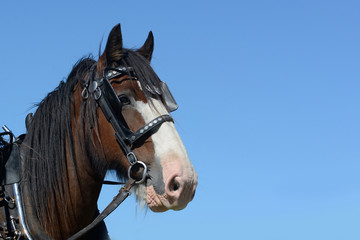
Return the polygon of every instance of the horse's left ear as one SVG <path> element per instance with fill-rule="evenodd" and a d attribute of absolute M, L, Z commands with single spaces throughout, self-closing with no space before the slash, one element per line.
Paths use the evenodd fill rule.
<path fill-rule="evenodd" d="M 122 37 L 120 24 L 117 24 L 112 30 L 109 35 L 105 49 L 104 53 L 102 55 L 99 60 L 103 66 L 103 67 L 108 66 L 110 66 L 112 63 L 117 62 L 122 58 L 122 48 L 123 46 L 122 41 Z"/>
<path fill-rule="evenodd" d="M 153 31 L 150 31 L 146 40 L 143 46 L 139 49 L 136 51 L 139 53 L 144 57 L 149 60 L 149 63 L 151 60 L 154 47 L 154 38 L 152 32 Z"/>

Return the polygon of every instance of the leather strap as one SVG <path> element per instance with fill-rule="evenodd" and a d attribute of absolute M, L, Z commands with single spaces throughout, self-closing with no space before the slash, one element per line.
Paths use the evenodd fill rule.
<path fill-rule="evenodd" d="M 105 180 L 104 179 L 103 184 L 108 185 L 122 185 L 126 183 L 122 182 L 119 182 L 113 181 Z"/>
<path fill-rule="evenodd" d="M 151 135 L 157 131 L 163 123 L 168 122 L 172 122 L 174 121 L 172 117 L 168 114 L 166 114 L 158 117 L 153 120 L 145 125 L 141 128 L 128 137 L 128 140 L 131 146 L 135 144 L 138 140 L 144 137 L 148 137 L 148 135 Z"/>
<path fill-rule="evenodd" d="M 129 179 L 125 185 L 121 188 L 117 196 L 114 197 L 114 198 L 106 208 L 94 219 L 92 223 L 91 223 L 81 230 L 69 238 L 67 239 L 69 240 L 73 240 L 77 239 L 85 234 L 93 228 L 103 220 L 119 206 L 130 194 L 130 190 L 135 184 L 135 180 L 131 179 Z"/>

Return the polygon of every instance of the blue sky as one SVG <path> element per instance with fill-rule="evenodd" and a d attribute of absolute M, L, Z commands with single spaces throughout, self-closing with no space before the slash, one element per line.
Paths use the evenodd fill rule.
<path fill-rule="evenodd" d="M 360 62 L 360 3 L 356 1 L 175 1 L 64 1 L 57 3 L 46 1 L 1 1 L 0 6 L 0 20 L 1 38 L 0 43 L 1 99 L 0 124 L 7 124 L 17 135 L 25 132 L 24 119 L 34 103 L 39 102 L 67 76 L 73 65 L 79 58 L 92 54 L 97 57 L 99 46 L 104 47 L 108 34 L 114 25 L 121 23 L 125 47 L 140 47 L 151 29 L 155 37 L 155 47 L 152 64 L 159 77 L 167 82 L 180 106 L 174 114 L 177 127 L 199 176 L 199 183 L 195 198 L 184 211 L 171 211 L 161 214 L 144 211 L 136 206 L 134 197 L 130 198 L 105 221 L 113 239 L 139 238 L 156 239 L 173 239 L 315 240 L 360 239 L 360 188 L 359 184 L 360 154 L 360 80 L 359 66 Z M 116 194 L 118 187 L 107 187 L 103 189 L 99 202 L 101 209 Z"/>

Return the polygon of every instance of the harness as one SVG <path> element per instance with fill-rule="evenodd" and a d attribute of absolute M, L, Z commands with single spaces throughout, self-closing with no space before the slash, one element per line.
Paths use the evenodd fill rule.
<path fill-rule="evenodd" d="M 4 224 L 0 225 L 0 239 L 9 240 L 22 239 L 30 234 L 29 233 L 25 223 L 22 206 L 20 193 L 19 192 L 19 183 L 21 179 L 20 172 L 20 157 L 19 146 L 26 135 L 21 135 L 16 139 L 10 130 L 5 125 L 1 128 L 6 132 L 0 133 L 0 136 L 8 135 L 9 139 L 9 142 L 1 141 L 1 145 L 7 148 L 7 152 L 10 152 L 9 156 L 3 159 L 0 168 L 1 172 L 0 177 L 0 209 L 1 217 L 3 217 Z"/>
<path fill-rule="evenodd" d="M 115 132 L 115 136 L 118 143 L 130 164 L 128 171 L 128 180 L 111 202 L 90 224 L 69 238 L 69 240 L 74 240 L 82 236 L 93 228 L 102 221 L 122 203 L 130 194 L 130 190 L 134 185 L 144 182 L 147 176 L 147 167 L 145 163 L 138 160 L 133 150 L 135 145 L 140 144 L 140 141 L 146 139 L 156 132 L 164 122 L 173 122 L 173 118 L 168 114 L 159 116 L 143 126 L 134 133 L 130 130 L 121 112 L 123 105 L 119 99 L 111 85 L 110 80 L 116 78 L 127 75 L 137 79 L 132 67 L 104 68 L 101 78 L 97 78 L 96 67 L 96 62 L 90 69 L 82 94 L 83 99 L 87 100 L 92 94 L 107 120 L 112 126 Z M 13 157 L 17 163 L 13 167 L 5 168 L 7 178 L 11 172 L 16 172 L 14 179 L 1 182 L 0 199 L 1 207 L 3 203 L 9 209 L 15 209 L 13 214 L 8 214 L 7 221 L 8 226 L 4 231 L 4 238 L 2 234 L 3 229 L 0 225 L 0 239 L 12 240 L 19 239 L 32 239 L 24 221 L 21 201 L 18 184 L 20 180 L 20 170 L 19 163 L 20 159 L 18 147 L 16 143 L 11 142 L 13 149 L 11 155 L 18 155 Z M 168 111 L 171 112 L 176 110 L 178 106 L 165 82 L 160 82 L 160 89 L 156 89 L 156 93 L 160 95 Z M 12 193 L 15 197 L 14 198 L 7 196 L 7 191 L 1 191 L 9 184 L 13 185 Z M 13 137 L 10 130 L 4 128 L 5 132 Z M 142 171 L 140 178 L 135 176 L 138 171 Z M 148 91 L 152 91 L 149 86 L 144 86 Z M 32 120 L 27 117 L 27 121 Z M 8 162 L 12 162 L 10 157 Z"/>

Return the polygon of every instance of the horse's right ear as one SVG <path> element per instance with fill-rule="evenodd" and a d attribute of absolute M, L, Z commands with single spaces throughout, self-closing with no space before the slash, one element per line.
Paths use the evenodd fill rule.
<path fill-rule="evenodd" d="M 139 49 L 136 51 L 139 53 L 144 57 L 150 62 L 151 60 L 154 47 L 154 39 L 152 31 L 150 31 L 146 40 L 143 46 Z"/>
<path fill-rule="evenodd" d="M 99 60 L 100 65 L 104 67 L 112 65 L 112 63 L 117 62 L 122 58 L 122 45 L 123 47 L 122 41 L 122 37 L 120 24 L 117 24 L 111 31 L 108 38 L 104 53 L 101 56 Z"/>

